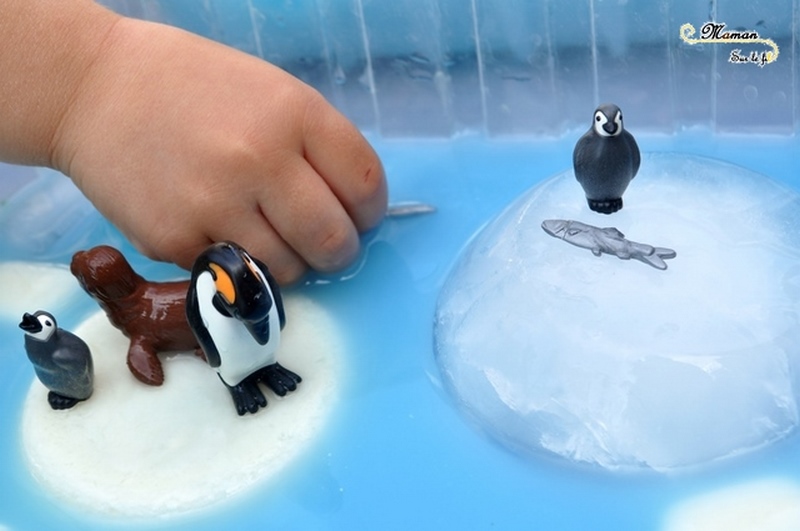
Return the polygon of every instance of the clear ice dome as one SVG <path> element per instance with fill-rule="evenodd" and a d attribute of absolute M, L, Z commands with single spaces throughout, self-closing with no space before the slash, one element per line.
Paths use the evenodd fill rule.
<path fill-rule="evenodd" d="M 459 405 L 486 431 L 507 446 L 527 454 L 548 453 L 613 470 L 652 469 L 666 471 L 690 467 L 755 450 L 792 433 L 797 428 L 800 363 L 800 195 L 766 177 L 723 162 L 680 154 L 645 154 L 640 171 L 624 196 L 624 209 L 610 216 L 591 212 L 571 169 L 530 189 L 476 235 L 463 252 L 443 288 L 437 305 L 435 328 L 436 358 L 445 382 Z M 630 240 L 677 251 L 664 272 L 641 262 L 604 254 L 599 256 L 548 235 L 541 226 L 546 219 L 576 220 L 599 227 L 616 227 Z"/>

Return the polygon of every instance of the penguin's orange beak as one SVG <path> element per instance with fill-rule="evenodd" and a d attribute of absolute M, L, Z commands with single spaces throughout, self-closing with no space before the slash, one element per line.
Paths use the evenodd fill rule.
<path fill-rule="evenodd" d="M 229 305 L 233 305 L 236 300 L 236 291 L 232 280 L 228 274 L 217 264 L 211 263 L 209 267 L 215 275 L 215 286 L 218 292 Z"/>

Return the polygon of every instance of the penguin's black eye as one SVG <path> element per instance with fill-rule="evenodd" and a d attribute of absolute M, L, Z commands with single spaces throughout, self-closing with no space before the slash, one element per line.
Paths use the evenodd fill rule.
<path fill-rule="evenodd" d="M 598 114 L 595 119 L 598 122 L 602 121 L 601 120 L 601 118 Z"/>
<path fill-rule="evenodd" d="M 52 326 L 52 324 L 50 320 L 45 320 L 45 325 L 49 327 L 50 326 Z"/>

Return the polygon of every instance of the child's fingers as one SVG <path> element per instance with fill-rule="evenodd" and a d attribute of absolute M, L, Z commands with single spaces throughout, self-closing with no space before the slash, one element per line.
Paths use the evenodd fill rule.
<path fill-rule="evenodd" d="M 123 232 L 135 248 L 144 255 L 154 260 L 172 262 L 187 270 L 191 270 L 195 258 L 214 241 L 198 233 L 192 235 L 180 233 L 174 233 L 177 237 L 173 237 L 171 232 L 167 237 L 161 236 L 157 237 L 153 236 L 140 238 L 134 233 L 123 229 Z"/>
<path fill-rule="evenodd" d="M 246 249 L 250 254 L 264 262 L 269 268 L 271 273 L 280 284 L 290 284 L 300 279 L 307 269 L 307 265 L 304 259 L 288 244 L 284 240 L 270 224 L 256 204 L 251 209 L 243 208 L 239 215 L 231 216 L 225 221 L 210 229 L 209 234 L 214 241 L 232 240 Z"/>
<path fill-rule="evenodd" d="M 359 246 L 358 232 L 349 215 L 326 183 L 303 157 L 295 157 L 284 165 L 280 176 L 268 179 L 264 184 L 259 202 L 264 215 L 283 240 L 313 268 L 322 271 L 331 271 L 343 268 L 357 257 Z"/>
<path fill-rule="evenodd" d="M 309 104 L 304 122 L 304 155 L 319 175 L 321 175 L 348 213 L 359 231 L 366 231 L 379 223 L 385 213 L 387 204 L 387 187 L 383 167 L 376 153 L 355 127 L 350 122 L 323 99 L 319 97 Z"/>

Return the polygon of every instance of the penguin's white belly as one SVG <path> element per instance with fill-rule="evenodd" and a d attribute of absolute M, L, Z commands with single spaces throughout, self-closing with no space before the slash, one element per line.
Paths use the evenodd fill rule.
<path fill-rule="evenodd" d="M 276 362 L 276 353 L 280 343 L 280 321 L 275 303 L 269 311 L 269 342 L 265 345 L 259 345 L 239 320 L 220 314 L 213 305 L 212 297 L 204 294 L 215 293 L 214 281 L 210 273 L 202 273 L 197 281 L 198 304 L 203 321 L 219 353 L 221 364 L 216 370 L 228 386 L 236 385 L 257 370 Z"/>

